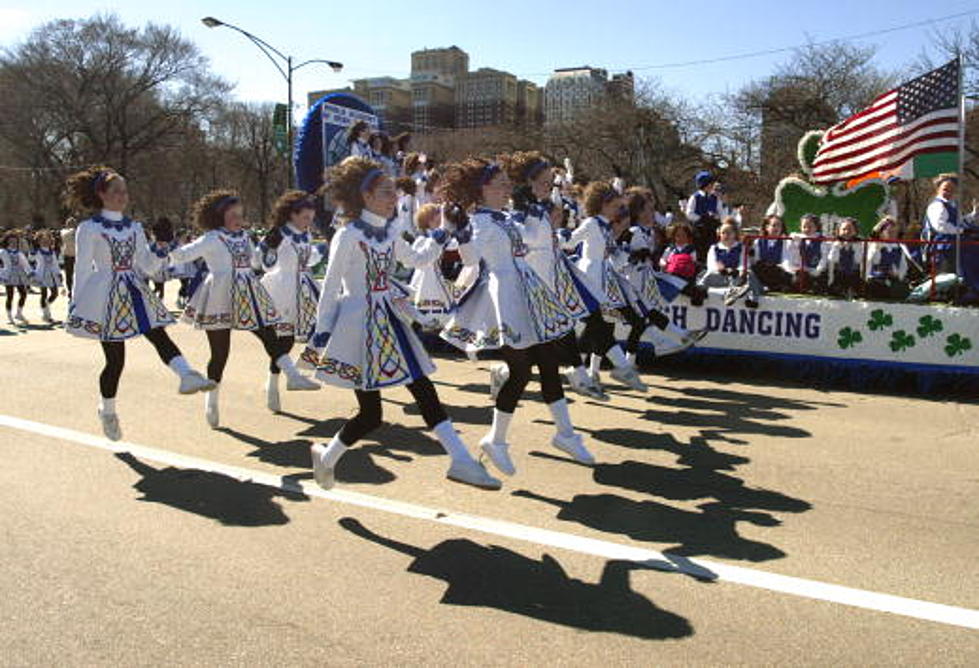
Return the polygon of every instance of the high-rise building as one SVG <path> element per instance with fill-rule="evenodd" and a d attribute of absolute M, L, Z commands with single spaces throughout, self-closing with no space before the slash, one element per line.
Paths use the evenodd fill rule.
<path fill-rule="evenodd" d="M 578 67 L 556 69 L 547 82 L 545 90 L 545 122 L 549 124 L 571 121 L 583 112 L 616 97 L 630 102 L 634 101 L 634 78 L 631 72 L 614 75 L 610 80 L 606 69 L 584 66 Z"/>
<path fill-rule="evenodd" d="M 518 124 L 536 126 L 542 124 L 543 118 L 542 89 L 536 84 L 526 80 L 520 80 L 517 85 L 517 116 L 516 120 Z"/>
<path fill-rule="evenodd" d="M 354 93 L 369 103 L 377 114 L 383 130 L 390 134 L 394 134 L 411 129 L 413 113 L 412 102 L 412 89 L 408 81 L 391 77 L 374 77 L 354 81 Z"/>
<path fill-rule="evenodd" d="M 515 122 L 518 102 L 518 79 L 512 74 L 490 68 L 482 68 L 457 79 L 455 92 L 456 128 L 470 128 L 500 125 L 510 125 Z"/>
<path fill-rule="evenodd" d="M 469 57 L 467 53 L 455 45 L 445 48 L 427 49 L 411 52 L 411 81 L 430 80 L 437 80 L 453 87 L 456 79 L 467 74 L 469 69 Z"/>

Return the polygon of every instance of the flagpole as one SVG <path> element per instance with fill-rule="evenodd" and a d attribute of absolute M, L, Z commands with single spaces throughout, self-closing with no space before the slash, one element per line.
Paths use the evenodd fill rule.
<path fill-rule="evenodd" d="M 958 176 L 960 184 L 964 186 L 965 178 L 964 166 L 965 158 L 965 129 L 966 117 L 965 113 L 964 76 L 964 60 L 961 50 L 958 55 L 959 77 L 958 87 L 960 100 L 959 111 L 959 157 Z M 961 243 L 962 235 L 961 231 L 956 237 L 956 284 L 962 275 L 961 264 Z M 963 223 L 962 198 L 962 191 L 960 186 L 959 222 Z"/>

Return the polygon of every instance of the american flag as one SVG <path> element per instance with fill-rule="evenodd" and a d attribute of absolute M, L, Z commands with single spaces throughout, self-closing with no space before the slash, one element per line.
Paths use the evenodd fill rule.
<path fill-rule="evenodd" d="M 956 59 L 877 97 L 870 106 L 829 129 L 822 139 L 812 166 L 812 180 L 817 183 L 831 183 L 859 179 L 875 173 L 882 175 L 893 174 L 917 155 L 958 151 L 960 126 L 959 117 L 959 63 Z"/>

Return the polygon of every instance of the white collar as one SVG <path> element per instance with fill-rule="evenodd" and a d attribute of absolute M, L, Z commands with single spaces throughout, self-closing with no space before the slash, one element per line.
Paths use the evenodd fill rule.
<path fill-rule="evenodd" d="M 388 223 L 387 219 L 366 209 L 363 209 L 360 216 L 363 221 L 373 227 L 383 227 Z"/>
<path fill-rule="evenodd" d="M 102 209 L 100 213 L 101 217 L 107 220 L 117 222 L 122 220 L 124 216 L 122 212 L 117 211 L 113 211 Z"/>

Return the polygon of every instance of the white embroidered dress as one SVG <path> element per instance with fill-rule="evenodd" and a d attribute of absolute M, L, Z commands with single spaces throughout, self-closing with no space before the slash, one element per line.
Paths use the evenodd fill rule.
<path fill-rule="evenodd" d="M 39 249 L 35 254 L 35 259 L 34 280 L 38 286 L 46 288 L 56 288 L 62 285 L 63 280 L 62 277 L 58 254 L 52 250 Z"/>
<path fill-rule="evenodd" d="M 270 295 L 280 317 L 275 329 L 279 336 L 294 336 L 298 342 L 306 342 L 311 336 L 315 327 L 317 306 L 320 292 L 311 270 L 323 259 L 320 253 L 311 243 L 308 232 L 301 232 L 287 223 L 281 228 L 282 240 L 277 248 L 272 249 L 260 246 L 262 263 L 266 272 L 260 281 Z"/>
<path fill-rule="evenodd" d="M 434 372 L 435 367 L 411 326 L 419 317 L 402 292 L 390 280 L 397 263 L 412 267 L 427 265 L 439 255 L 448 236 L 443 230 L 411 245 L 399 234 L 395 234 L 396 220 L 389 221 L 365 210 L 360 218 L 340 227 L 332 240 L 326 272 L 321 287 L 315 334 L 306 349 L 316 353 L 313 359 L 303 356 L 317 365 L 317 378 L 332 385 L 361 390 L 373 390 L 411 383 Z"/>
<path fill-rule="evenodd" d="M 243 230 L 233 233 L 221 228 L 211 230 L 192 242 L 170 252 L 170 259 L 175 265 L 201 259 L 207 264 L 207 274 L 194 292 L 182 315 L 182 320 L 200 329 L 209 330 L 228 329 L 253 330 L 278 324 L 279 315 L 271 298 L 253 270 L 254 251 L 250 238 Z"/>
<path fill-rule="evenodd" d="M 467 352 L 508 347 L 523 349 L 560 338 L 574 328 L 574 317 L 561 303 L 553 291 L 527 262 L 528 248 L 522 235 L 522 229 L 509 215 L 502 212 L 480 209 L 471 216 L 469 227 L 459 234 L 459 252 L 466 266 L 481 265 L 480 278 L 461 299 L 441 334 L 442 338 Z"/>
<path fill-rule="evenodd" d="M 619 317 L 615 310 L 629 306 L 634 306 L 638 299 L 628 282 L 618 271 L 625 263 L 614 241 L 610 223 L 601 216 L 594 216 L 586 219 L 567 237 L 566 247 L 573 248 L 581 244 L 582 248 L 578 266 L 587 278 L 588 288 L 599 300 L 606 315 L 613 317 Z"/>
<path fill-rule="evenodd" d="M 11 286 L 26 286 L 30 283 L 31 268 L 26 255 L 18 250 L 9 250 L 4 248 L 0 250 L 0 284 Z"/>
<path fill-rule="evenodd" d="M 69 334 L 106 341 L 120 341 L 143 334 L 155 328 L 172 324 L 174 319 L 162 302 L 148 287 L 143 276 L 155 272 L 165 260 L 165 254 L 151 250 L 141 224 L 124 217 L 118 212 L 104 211 L 98 215 L 81 223 L 76 230 L 76 259 L 73 294 L 65 327 Z"/>

